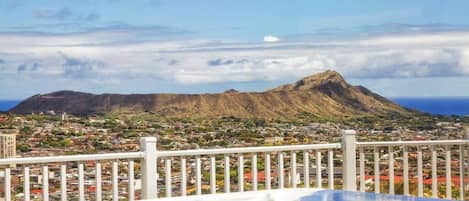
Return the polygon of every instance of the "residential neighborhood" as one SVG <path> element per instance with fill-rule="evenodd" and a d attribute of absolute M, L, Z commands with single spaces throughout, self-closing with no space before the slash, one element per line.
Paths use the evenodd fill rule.
<path fill-rule="evenodd" d="M 380 119 L 350 119 L 350 121 L 327 121 L 320 119 L 316 122 L 304 122 L 300 119 L 293 121 L 269 121 L 258 119 L 239 119 L 231 117 L 210 120 L 161 118 L 153 115 L 90 116 L 86 117 L 63 114 L 50 113 L 46 114 L 16 115 L 0 115 L 0 127 L 5 131 L 17 130 L 16 141 L 16 157 L 30 157 L 119 152 L 139 151 L 139 137 L 157 136 L 157 149 L 161 151 L 168 150 L 182 150 L 193 149 L 306 144 L 323 144 L 341 142 L 341 129 L 354 129 L 358 131 L 357 140 L 362 142 L 371 141 L 449 140 L 467 138 L 468 118 L 459 118 L 424 116 L 410 118 L 406 120 Z M 77 189 L 78 162 L 48 164 L 48 179 L 51 184 L 50 197 L 60 197 L 60 189 L 52 188 L 60 183 L 61 165 L 66 165 L 67 189 L 73 196 Z M 129 161 L 102 161 L 103 197 L 111 197 L 112 162 L 118 162 L 118 176 L 120 192 L 119 196 L 123 198 L 127 196 L 125 190 L 128 186 L 128 169 Z M 86 193 L 87 199 L 92 199 L 95 193 L 96 161 L 89 161 L 84 164 Z M 309 153 L 311 161 L 309 177 L 318 178 L 317 169 L 321 169 L 321 178 L 328 178 L 328 152 L 322 151 L 320 161 L 321 167 L 316 166 L 317 154 L 313 152 Z M 41 166 L 30 167 L 31 193 L 33 198 L 40 198 L 43 174 Z M 389 147 L 379 147 L 380 179 L 384 189 L 389 181 L 388 172 Z M 368 190 L 372 190 L 374 181 L 373 173 L 374 150 L 365 150 L 365 178 Z M 342 163 L 340 150 L 332 150 L 333 158 L 335 185 L 341 184 Z M 187 158 L 188 193 L 195 193 L 195 185 L 194 158 Z M 22 189 L 23 176 L 20 164 L 11 170 L 13 174 L 12 185 L 19 193 Z M 178 194 L 180 186 L 179 160 L 173 160 L 172 177 L 174 194 Z M 409 152 L 411 182 L 416 182 L 416 150 L 410 147 Z M 458 147 L 450 147 L 453 154 L 451 158 L 451 166 L 455 174 L 459 167 Z M 160 194 L 164 192 L 164 159 L 158 161 L 159 171 Z M 210 163 L 209 157 L 201 156 L 203 178 L 208 178 Z M 236 155 L 231 155 L 230 164 L 233 169 L 230 174 L 233 178 L 231 182 L 236 183 L 238 177 L 235 168 L 238 164 Z M 445 167 L 445 146 L 438 146 L 438 166 Z M 138 198 L 140 188 L 139 161 L 135 161 L 136 173 L 134 183 Z M 424 167 L 430 167 L 431 147 L 423 147 Z M 272 154 L 272 185 L 278 185 L 277 181 L 276 156 Z M 297 178 L 303 177 L 302 153 L 298 153 Z M 394 168 L 398 170 L 402 168 L 402 155 L 394 155 Z M 257 178 L 261 189 L 265 179 L 265 169 L 260 169 Z M 402 172 L 397 170 L 394 177 L 396 184 L 402 183 Z M 248 183 L 252 183 L 252 174 L 246 171 L 244 177 Z M 251 159 L 246 155 L 245 165 L 247 171 L 251 167 Z M 259 167 L 263 166 L 265 155 L 258 155 Z M 223 163 L 219 163 L 216 173 L 223 175 Z M 286 173 L 287 183 L 291 184 L 292 175 L 290 170 Z M 204 191 L 209 191 L 208 179 L 202 182 Z M 454 174 L 453 185 L 459 185 L 459 176 Z M 289 161 L 292 153 L 284 153 L 285 160 Z M 430 171 L 424 171 L 424 178 L 430 178 Z M 443 184 L 445 174 L 442 167 L 441 180 Z M 329 180 L 323 179 L 323 185 L 327 187 Z M 223 188 L 223 182 L 221 181 L 219 189 Z M 234 192 L 238 187 L 232 185 Z M 291 168 L 287 162 L 285 168 Z M 21 193 L 15 196 L 22 197 Z M 425 180 L 425 185 L 430 184 Z M 399 148 L 395 148 L 397 154 Z"/>

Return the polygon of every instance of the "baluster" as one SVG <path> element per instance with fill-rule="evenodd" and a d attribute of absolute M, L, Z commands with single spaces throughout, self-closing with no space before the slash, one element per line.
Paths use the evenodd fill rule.
<path fill-rule="evenodd" d="M 79 163 L 78 166 L 78 187 L 79 201 L 83 201 L 85 200 L 84 189 L 84 167 L 83 163 Z"/>
<path fill-rule="evenodd" d="M 380 193 L 380 174 L 379 159 L 380 161 L 379 155 L 379 151 L 377 147 L 374 147 L 374 169 L 375 187 L 375 193 Z"/>
<path fill-rule="evenodd" d="M 238 188 L 239 192 L 243 192 L 244 190 L 244 163 L 243 156 L 241 153 L 238 158 L 239 165 L 238 166 Z"/>
<path fill-rule="evenodd" d="M 65 164 L 61 164 L 60 167 L 60 200 L 62 201 L 66 201 L 67 199 L 67 166 Z"/>
<path fill-rule="evenodd" d="M 101 163 L 99 162 L 97 162 L 95 168 L 96 187 L 96 201 L 101 201 L 102 199 L 102 182 L 101 167 Z M 64 201 L 67 199 L 63 200 Z"/>
<path fill-rule="evenodd" d="M 30 201 L 30 169 L 29 167 L 25 167 L 24 170 L 24 201 Z"/>
<path fill-rule="evenodd" d="M 280 152 L 278 154 L 278 177 L 279 189 L 283 189 L 284 187 L 284 167 L 283 154 L 284 153 Z"/>
<path fill-rule="evenodd" d="M 464 180 L 466 181 L 469 180 L 469 156 L 469 151 L 467 151 L 467 155 L 466 155 L 464 160 L 465 162 L 465 164 L 467 164 L 464 169 L 466 169 L 463 171 L 468 172 L 467 176 L 466 174 L 465 176 L 466 176 Z M 469 149 L 469 145 L 466 145 L 465 149 Z M 467 185 L 469 185 L 469 184 L 466 184 L 465 186 L 465 190 L 467 190 Z M 467 131 L 468 133 L 467 134 L 469 138 L 469 129 Z M 466 200 L 465 198 L 462 200 Z"/>
<path fill-rule="evenodd" d="M 403 148 L 403 179 L 404 195 L 409 195 L 409 170 L 408 149 L 405 145 Z"/>
<path fill-rule="evenodd" d="M 112 200 L 114 201 L 118 201 L 118 163 L 116 162 L 112 162 Z"/>
<path fill-rule="evenodd" d="M 434 146 L 432 146 L 431 151 L 431 157 L 432 163 L 431 161 L 432 169 L 432 197 L 434 198 L 438 198 L 438 194 L 437 171 L 437 156 L 436 147 Z"/>
<path fill-rule="evenodd" d="M 4 169 L 4 185 L 5 201 L 11 201 L 11 169 L 9 167 Z"/>
<path fill-rule="evenodd" d="M 451 200 L 452 198 L 452 192 L 451 185 L 452 187 L 451 176 L 451 148 L 450 146 L 446 146 L 446 159 L 445 157 L 446 163 L 446 198 Z"/>
<path fill-rule="evenodd" d="M 329 170 L 328 174 L 328 178 L 329 182 L 328 183 L 329 185 L 329 189 L 334 189 L 334 162 L 333 150 L 329 149 L 328 152 L 328 170 Z"/>
<path fill-rule="evenodd" d="M 225 155 L 225 179 L 224 177 L 225 181 L 225 193 L 229 193 L 230 191 L 230 157 L 227 155 Z"/>
<path fill-rule="evenodd" d="M 129 192 L 128 197 L 129 201 L 133 201 L 135 198 L 134 180 L 134 161 L 132 160 L 131 159 L 128 163 L 128 182 L 129 180 L 128 186 L 128 190 Z"/>
<path fill-rule="evenodd" d="M 61 164 L 60 169 L 61 180 L 60 178 L 61 186 L 60 184 L 61 192 L 61 201 L 67 201 L 67 183 L 66 178 L 67 174 L 66 171 L 66 166 L 65 164 Z"/>
<path fill-rule="evenodd" d="M 316 180 L 317 188 L 322 188 L 322 172 L 321 167 L 322 169 L 321 154 L 321 153 L 318 149 L 316 152 Z"/>
<path fill-rule="evenodd" d="M 186 196 L 187 194 L 187 178 L 186 163 L 186 159 L 182 157 L 181 160 L 181 164 L 180 162 L 181 168 L 181 194 L 182 196 Z"/>
<path fill-rule="evenodd" d="M 43 166 L 42 168 L 43 178 L 42 185 L 43 201 L 49 201 L 49 189 L 48 172 L 48 166 Z"/>
<path fill-rule="evenodd" d="M 467 155 L 465 155 L 464 163 L 467 164 L 464 168 L 464 172 L 468 173 L 467 174 L 466 176 L 465 174 L 465 179 L 463 180 L 468 181 L 469 179 L 469 150 L 467 151 Z M 464 149 L 469 149 L 469 146 L 468 144 L 466 144 Z M 463 187 L 465 187 L 464 190 L 467 190 L 467 186 L 469 186 L 469 184 L 467 184 Z M 466 198 L 467 196 L 462 200 L 467 200 Z M 469 129 L 467 131 L 468 133 L 467 134 L 469 135 Z"/>
<path fill-rule="evenodd" d="M 210 159 L 210 190 L 211 194 L 215 194 L 216 192 L 216 163 L 215 156 L 211 156 Z"/>
<path fill-rule="evenodd" d="M 171 176 L 171 159 L 169 158 L 168 157 L 165 161 L 165 193 L 166 197 L 171 197 L 172 195 L 172 188 L 171 183 L 172 185 Z"/>
<path fill-rule="evenodd" d="M 310 162 L 309 159 L 309 153 L 308 151 L 304 151 L 303 154 L 304 173 L 304 186 L 305 188 L 309 188 L 310 186 L 309 163 Z"/>
<path fill-rule="evenodd" d="M 359 150 L 360 164 L 360 190 L 361 192 L 365 192 L 365 159 L 364 148 L 362 147 L 361 146 Z"/>
<path fill-rule="evenodd" d="M 293 188 L 296 188 L 297 186 L 296 167 L 297 169 L 296 164 L 296 154 L 297 153 L 293 152 L 291 154 L 291 183 Z"/>
<path fill-rule="evenodd" d="M 464 148 L 463 146 L 465 145 L 460 145 L 459 148 L 459 169 L 460 187 L 460 200 L 464 200 L 465 193 L 464 192 L 465 189 L 464 188 L 465 185 L 464 180 Z"/>
<path fill-rule="evenodd" d="M 224 160 L 224 183 L 225 193 L 229 193 L 230 191 L 230 159 L 228 155 L 225 155 Z"/>
<path fill-rule="evenodd" d="M 201 186 L 202 188 L 201 181 L 202 177 L 201 172 L 201 161 L 200 156 L 196 156 L 196 193 L 197 195 L 201 195 L 202 194 L 202 190 Z"/>
<path fill-rule="evenodd" d="M 390 146 L 389 147 L 389 152 L 388 150 L 389 160 L 389 194 L 393 194 L 392 195 L 395 193 L 394 184 L 394 147 Z"/>
<path fill-rule="evenodd" d="M 252 187 L 254 191 L 257 191 L 258 187 L 258 176 L 257 159 L 257 154 L 255 153 L 253 153 L 252 158 L 252 162 L 251 160 L 252 166 L 251 164 L 252 170 L 251 169 L 252 178 Z"/>
<path fill-rule="evenodd" d="M 271 172 L 270 153 L 265 153 L 265 163 L 264 167 L 265 177 L 265 186 L 266 190 L 270 190 L 271 188 Z"/>
<path fill-rule="evenodd" d="M 420 146 L 418 146 L 417 149 L 417 170 L 418 188 L 418 196 L 421 197 L 423 196 L 423 179 L 422 170 L 423 172 L 422 163 L 423 165 L 422 156 L 422 151 Z"/>

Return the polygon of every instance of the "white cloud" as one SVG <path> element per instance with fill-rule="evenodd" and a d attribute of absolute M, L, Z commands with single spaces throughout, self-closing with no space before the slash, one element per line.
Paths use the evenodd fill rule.
<path fill-rule="evenodd" d="M 281 40 L 277 37 L 270 35 L 266 35 L 265 37 L 264 35 L 263 41 L 266 42 L 277 42 Z"/>
<path fill-rule="evenodd" d="M 53 86 L 61 86 L 62 80 L 88 79 L 89 83 L 100 83 L 93 88 L 109 89 L 106 83 L 125 83 L 130 86 L 145 80 L 156 80 L 154 84 L 163 83 L 184 87 L 192 85 L 213 83 L 281 81 L 293 80 L 328 69 L 337 70 L 349 78 L 366 79 L 396 79 L 442 77 L 469 77 L 469 31 L 462 31 L 419 33 L 407 34 L 317 42 L 308 40 L 281 40 L 271 35 L 264 41 L 277 41 L 273 43 L 239 43 L 204 40 L 156 40 L 120 43 L 118 41 L 127 41 L 136 35 L 124 32 L 100 31 L 96 33 L 67 34 L 59 35 L 23 34 L 0 34 L 0 58 L 4 61 L 0 75 L 0 86 L 15 86 L 16 79 L 6 79 L 13 76 L 25 83 L 36 83 L 36 87 L 41 87 L 41 83 L 33 80 L 44 80 L 42 92 Z M 64 59 L 62 54 L 88 62 L 72 69 L 77 76 L 64 76 L 70 73 L 70 68 L 64 68 Z M 41 69 L 21 74 L 17 73 L 17 67 L 25 63 L 41 63 Z M 85 89 L 84 82 L 74 82 L 76 90 Z M 91 67 L 90 61 L 96 66 Z M 22 91 L 13 87 L 12 90 Z M 138 87 L 133 86 L 129 91 Z M 154 87 L 146 84 L 145 87 Z"/>

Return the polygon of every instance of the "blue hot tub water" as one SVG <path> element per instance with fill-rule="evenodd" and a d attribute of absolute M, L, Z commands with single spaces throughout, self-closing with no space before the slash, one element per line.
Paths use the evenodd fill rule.
<path fill-rule="evenodd" d="M 425 198 L 396 195 L 379 194 L 371 193 L 355 192 L 347 191 L 327 190 L 323 190 L 314 193 L 310 195 L 304 197 L 299 200 L 304 201 L 444 201 L 443 199 L 439 199 Z"/>

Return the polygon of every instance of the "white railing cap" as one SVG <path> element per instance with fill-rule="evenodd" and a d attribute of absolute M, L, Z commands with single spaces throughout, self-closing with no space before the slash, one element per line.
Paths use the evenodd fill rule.
<path fill-rule="evenodd" d="M 143 152 L 123 152 L 121 153 L 115 153 L 93 154 L 86 154 L 72 155 L 56 156 L 34 157 L 14 158 L 10 158 L 0 159 L 0 165 L 21 164 L 28 164 L 49 163 L 53 163 L 79 161 L 88 161 L 111 160 L 135 159 L 143 158 Z"/>
<path fill-rule="evenodd" d="M 461 145 L 468 144 L 469 140 L 430 140 L 426 141 L 392 141 L 372 142 L 357 142 L 357 146 L 360 147 L 373 147 L 392 146 L 418 146 L 416 147 L 423 146 L 433 146 L 454 145 Z"/>
<path fill-rule="evenodd" d="M 164 157 L 185 156 L 208 155 L 227 154 L 257 153 L 276 152 L 289 151 L 301 151 L 308 150 L 331 149 L 341 149 L 341 143 L 332 143 L 330 144 L 317 144 L 295 145 L 273 146 L 247 147 L 233 148 L 200 149 L 185 150 L 165 151 L 158 151 L 157 153 L 158 157 Z"/>
<path fill-rule="evenodd" d="M 156 142 L 157 142 L 157 138 L 155 137 L 144 137 L 140 139 L 141 143 L 142 141 L 145 142 L 149 143 Z"/>
<path fill-rule="evenodd" d="M 356 131 L 354 130 L 342 130 L 342 135 L 356 135 Z"/>

